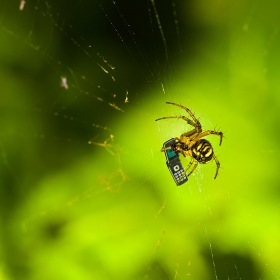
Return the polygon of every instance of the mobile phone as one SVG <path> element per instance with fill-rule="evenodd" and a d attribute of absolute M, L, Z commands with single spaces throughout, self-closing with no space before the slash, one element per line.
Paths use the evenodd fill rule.
<path fill-rule="evenodd" d="M 179 156 L 180 155 L 171 149 L 166 149 L 176 143 L 176 140 L 173 138 L 164 143 L 163 146 L 166 158 L 166 163 L 175 182 L 177 186 L 181 185 L 187 182 L 188 180 L 188 178 L 186 174 L 183 176 L 185 170 L 184 169 L 181 163 Z"/>

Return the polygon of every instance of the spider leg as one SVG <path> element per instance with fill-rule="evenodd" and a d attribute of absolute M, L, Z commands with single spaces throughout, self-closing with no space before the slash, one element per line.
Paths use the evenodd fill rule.
<path fill-rule="evenodd" d="M 214 179 L 216 179 L 216 177 L 217 177 L 220 166 L 220 164 L 216 156 L 213 154 L 213 157 L 216 163 L 217 167 Z"/>
<path fill-rule="evenodd" d="M 197 135 L 200 135 L 198 134 L 202 131 L 200 129 L 199 131 L 196 129 L 194 129 L 192 130 L 182 134 L 182 136 L 184 136 L 191 139 L 195 139 Z"/>
<path fill-rule="evenodd" d="M 197 136 L 195 140 L 197 140 L 211 134 L 218 135 L 220 136 L 220 142 L 219 146 L 220 145 L 222 144 L 223 134 L 222 132 L 212 131 L 213 130 L 209 130 L 205 131 Z"/>
<path fill-rule="evenodd" d="M 165 103 L 170 104 L 176 106 L 177 106 L 187 111 L 188 113 L 192 118 L 196 124 L 196 128 L 197 126 L 201 128 L 201 125 L 199 121 L 198 120 L 190 110 L 191 109 L 189 109 L 186 107 L 176 103 L 171 102 L 167 102 Z"/>
<path fill-rule="evenodd" d="M 160 151 L 163 152 L 167 150 L 171 149 L 171 146 L 170 146 L 166 148 L 162 147 Z"/>
<path fill-rule="evenodd" d="M 166 117 L 162 117 L 155 120 L 156 121 L 164 119 L 175 118 L 179 119 L 180 118 L 186 121 L 186 122 L 194 127 L 198 127 L 196 126 L 198 125 L 191 120 L 184 116 L 170 116 Z"/>
<path fill-rule="evenodd" d="M 167 150 L 171 149 L 171 146 L 164 148 L 163 146 L 160 151 L 163 152 Z M 175 140 L 179 141 L 180 139 L 177 137 L 175 137 Z"/>
<path fill-rule="evenodd" d="M 196 160 L 193 168 L 188 175 L 188 177 L 192 174 L 197 167 L 198 166 L 198 162 Z"/>
<path fill-rule="evenodd" d="M 194 161 L 194 158 L 192 158 L 190 162 L 186 168 L 183 174 L 181 175 L 180 180 L 181 181 L 184 176 L 189 168 L 190 168 Z M 197 161 L 196 161 L 193 168 L 189 173 L 187 176 L 189 177 L 194 171 L 197 167 L 198 163 Z"/>
<path fill-rule="evenodd" d="M 185 169 L 179 180 L 179 182 L 182 180 L 185 175 L 187 171 L 193 163 L 194 162 L 194 158 L 192 158 L 188 165 Z M 189 177 L 189 174 L 188 175 Z"/>
<path fill-rule="evenodd" d="M 194 158 L 192 158 L 188 165 L 185 169 L 184 175 L 186 172 L 190 167 L 193 163 L 194 162 Z"/>

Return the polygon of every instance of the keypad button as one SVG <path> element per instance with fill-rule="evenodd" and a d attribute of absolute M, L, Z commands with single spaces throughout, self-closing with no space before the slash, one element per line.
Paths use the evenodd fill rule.
<path fill-rule="evenodd" d="M 180 170 L 180 169 L 179 165 L 175 165 L 174 168 L 175 173 L 176 172 Z"/>

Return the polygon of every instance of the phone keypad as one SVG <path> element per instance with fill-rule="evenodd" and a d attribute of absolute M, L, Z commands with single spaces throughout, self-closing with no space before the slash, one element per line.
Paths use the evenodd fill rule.
<path fill-rule="evenodd" d="M 174 171 L 174 176 L 177 182 L 178 181 L 180 180 L 181 181 L 185 179 L 186 179 L 186 175 L 185 174 L 182 178 L 183 172 L 184 174 L 184 169 L 180 169 L 180 166 L 179 165 L 175 165 L 173 168 L 175 172 Z"/>

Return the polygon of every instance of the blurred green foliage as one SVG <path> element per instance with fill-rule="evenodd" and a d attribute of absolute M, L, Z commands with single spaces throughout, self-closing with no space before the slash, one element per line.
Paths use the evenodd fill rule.
<path fill-rule="evenodd" d="M 158 27 L 152 11 L 153 22 L 149 20 L 148 6 L 138 3 L 119 2 L 120 14 L 112 3 L 101 2 L 102 10 L 95 3 L 95 9 L 89 9 L 87 1 L 58 4 L 47 2 L 27 2 L 23 11 L 19 11 L 18 3 L 6 1 L 1 12 L 0 49 L 0 113 L 1 243 L 0 279 L 177 279 L 278 279 L 280 274 L 279 260 L 279 183 L 278 174 L 279 102 L 279 3 L 275 1 L 241 1 L 177 3 L 180 33 L 177 38 L 172 10 L 156 2 L 170 56 L 167 60 L 160 31 L 151 32 Z M 213 180 L 216 168 L 214 162 L 199 167 L 186 184 L 177 189 L 165 165 L 164 155 L 159 152 L 163 142 L 189 129 L 182 120 L 153 121 L 158 117 L 185 114 L 181 109 L 165 104 L 167 100 L 188 106 L 198 116 L 205 130 L 214 128 L 225 132 L 225 138 L 221 147 L 216 136 L 208 136 L 222 165 L 217 179 Z M 131 34 L 123 35 L 127 27 L 120 19 L 122 15 L 127 19 L 145 51 L 131 39 Z M 107 75 L 98 64 L 106 65 L 107 59 L 116 68 Z M 69 90 L 60 87 L 60 78 L 65 75 L 68 79 Z M 115 102 L 124 112 L 115 109 L 108 104 Z M 96 125 L 112 128 L 108 130 L 97 129 Z M 124 104 L 126 89 L 129 102 Z M 123 36 L 125 45 L 120 39 L 118 32 Z M 139 24 L 139 16 L 144 18 L 143 23 Z M 159 57 L 154 57 L 154 46 Z M 187 159 L 182 159 L 184 166 L 188 163 Z M 99 102 L 96 97 L 101 98 L 106 102 Z M 111 27 L 111 22 L 118 31 Z"/>

